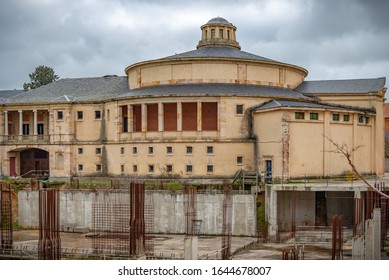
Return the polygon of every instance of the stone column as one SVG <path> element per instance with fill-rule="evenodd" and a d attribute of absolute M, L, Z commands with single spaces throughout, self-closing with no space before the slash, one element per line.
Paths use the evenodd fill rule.
<path fill-rule="evenodd" d="M 21 110 L 18 111 L 19 115 L 19 135 L 23 135 L 23 111 Z"/>
<path fill-rule="evenodd" d="M 146 132 L 147 130 L 147 108 L 145 103 L 142 103 L 141 106 L 141 130 L 142 132 Z"/>
<path fill-rule="evenodd" d="M 201 102 L 197 102 L 197 131 L 201 131 L 202 129 L 202 104 Z"/>
<path fill-rule="evenodd" d="M 269 225 L 268 226 L 268 232 L 269 236 L 275 238 L 278 232 L 277 209 L 277 205 L 278 201 L 277 196 L 277 191 L 271 188 L 273 187 L 269 186 L 266 186 L 266 210 L 265 210 Z"/>
<path fill-rule="evenodd" d="M 164 129 L 164 125 L 163 127 L 164 122 L 163 107 L 163 103 L 159 102 L 161 103 L 158 103 L 158 131 L 162 132 Z"/>
<path fill-rule="evenodd" d="M 182 131 L 182 102 L 177 102 L 177 131 Z"/>
<path fill-rule="evenodd" d="M 34 131 L 34 135 L 38 135 L 38 131 L 37 116 L 37 110 L 33 110 L 33 119 Z"/>
<path fill-rule="evenodd" d="M 4 111 L 4 135 L 7 136 L 8 136 L 9 132 L 8 129 L 8 111 Z"/>

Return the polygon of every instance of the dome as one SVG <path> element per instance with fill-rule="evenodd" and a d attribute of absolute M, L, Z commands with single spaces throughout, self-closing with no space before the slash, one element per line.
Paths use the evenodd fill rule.
<path fill-rule="evenodd" d="M 215 17 L 217 18 L 214 18 L 208 21 L 207 24 L 230 24 L 226 19 L 219 17 Z"/>

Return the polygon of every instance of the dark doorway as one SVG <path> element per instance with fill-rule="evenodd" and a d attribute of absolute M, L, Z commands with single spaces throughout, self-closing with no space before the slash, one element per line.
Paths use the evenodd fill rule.
<path fill-rule="evenodd" d="M 327 221 L 327 209 L 326 192 L 324 191 L 318 191 L 316 192 L 315 193 L 315 221 L 316 219 L 315 225 L 318 226 L 328 226 Z"/>
<path fill-rule="evenodd" d="M 266 167 L 265 182 L 267 183 L 271 183 L 272 181 L 272 161 L 270 160 L 266 160 Z"/>
<path fill-rule="evenodd" d="M 41 175 L 49 173 L 49 153 L 43 150 L 39 149 L 31 149 L 20 152 L 20 169 L 22 177 L 32 177 L 37 175 L 41 176 Z"/>

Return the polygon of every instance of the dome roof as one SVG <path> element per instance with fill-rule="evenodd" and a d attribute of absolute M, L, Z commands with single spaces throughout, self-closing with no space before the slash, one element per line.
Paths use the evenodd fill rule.
<path fill-rule="evenodd" d="M 230 24 L 226 19 L 219 17 L 215 17 L 217 18 L 214 18 L 208 21 L 207 24 Z"/>

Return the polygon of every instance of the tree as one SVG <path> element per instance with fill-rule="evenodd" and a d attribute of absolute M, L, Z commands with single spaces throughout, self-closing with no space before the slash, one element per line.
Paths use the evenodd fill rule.
<path fill-rule="evenodd" d="M 39 66 L 37 67 L 36 67 L 34 72 L 30 74 L 29 75 L 31 82 L 29 83 L 25 83 L 24 82 L 23 87 L 25 90 L 38 88 L 39 87 L 50 83 L 59 79 L 59 76 L 56 75 L 51 67 L 43 66 Z"/>

